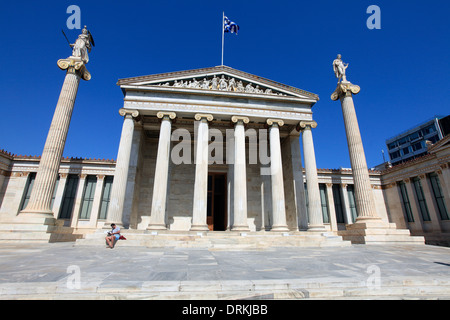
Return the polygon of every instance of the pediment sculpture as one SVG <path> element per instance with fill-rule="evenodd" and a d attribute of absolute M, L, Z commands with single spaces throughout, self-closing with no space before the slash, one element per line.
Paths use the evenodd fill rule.
<path fill-rule="evenodd" d="M 261 94 L 283 96 L 287 96 L 286 94 L 274 91 L 270 88 L 263 88 L 256 84 L 231 77 L 223 75 L 220 76 L 215 75 L 209 76 L 202 79 L 193 78 L 189 79 L 176 80 L 163 83 L 151 84 L 153 85 L 166 87 L 198 89 L 244 93 Z"/>

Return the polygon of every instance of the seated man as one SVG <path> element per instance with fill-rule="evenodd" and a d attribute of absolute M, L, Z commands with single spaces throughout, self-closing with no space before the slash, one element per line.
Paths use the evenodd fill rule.
<path fill-rule="evenodd" d="M 105 238 L 108 244 L 111 249 L 113 248 L 116 241 L 119 240 L 120 236 L 120 228 L 118 227 L 113 223 L 112 225 L 111 223 L 112 231 L 108 232 L 108 234 Z"/>

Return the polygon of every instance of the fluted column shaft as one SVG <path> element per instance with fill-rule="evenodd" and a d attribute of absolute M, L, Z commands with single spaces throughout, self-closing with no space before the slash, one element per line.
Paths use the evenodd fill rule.
<path fill-rule="evenodd" d="M 279 127 L 284 125 L 283 120 L 273 119 L 268 119 L 267 123 L 270 127 L 269 131 L 270 153 L 270 169 L 271 175 L 272 197 L 272 215 L 273 221 L 271 231 L 288 231 L 286 219 L 285 199 L 284 190 L 284 183 L 282 167 L 281 150 Z"/>
<path fill-rule="evenodd" d="M 166 217 L 165 219 L 166 206 L 168 177 L 170 153 L 171 133 L 171 119 L 175 119 L 176 115 L 174 112 L 169 113 L 159 112 L 157 115 L 158 118 L 162 118 L 158 146 L 158 151 L 155 170 L 152 203 L 150 221 L 148 229 L 155 230 L 162 230 L 166 229 Z"/>
<path fill-rule="evenodd" d="M 195 120 L 200 121 L 198 126 L 197 137 L 196 164 L 195 175 L 193 210 L 193 216 L 191 230 L 194 231 L 208 231 L 207 218 L 207 198 L 208 176 L 208 148 L 209 134 L 208 121 L 212 121 L 213 119 L 212 115 L 196 114 L 195 116 Z"/>
<path fill-rule="evenodd" d="M 247 219 L 247 188 L 246 159 L 245 136 L 245 130 L 244 123 L 249 123 L 249 119 L 246 117 L 233 116 L 231 121 L 235 123 L 234 136 L 234 157 L 235 155 L 234 164 L 234 212 L 233 224 L 230 230 L 237 231 L 248 231 L 249 229 Z"/>
<path fill-rule="evenodd" d="M 346 133 L 353 176 L 355 192 L 355 200 L 358 213 L 357 223 L 359 221 L 370 219 L 379 219 L 376 212 L 370 180 L 364 151 L 360 132 L 354 105 L 351 91 L 349 90 L 339 96 L 341 102 Z"/>
<path fill-rule="evenodd" d="M 112 222 L 119 226 L 123 225 L 122 219 L 128 176 L 130 158 L 134 129 L 134 118 L 138 117 L 139 113 L 137 110 L 133 110 L 121 109 L 119 112 L 124 118 L 116 165 L 110 200 L 105 227 L 107 229 Z"/>
<path fill-rule="evenodd" d="M 309 219 L 308 231 L 324 231 L 325 229 L 323 222 L 321 203 L 317 170 L 314 147 L 312 132 L 311 128 L 316 128 L 317 123 L 313 121 L 300 121 L 300 127 L 302 131 L 302 138 L 304 154 L 305 169 L 307 193 L 308 197 L 308 221 Z"/>
<path fill-rule="evenodd" d="M 54 190 L 58 175 L 61 159 L 64 149 L 73 110 L 81 76 L 80 72 L 73 67 L 68 68 L 60 95 L 54 114 L 41 158 L 36 178 L 30 198 L 27 207 L 20 213 L 35 213 L 53 215 L 51 208 L 51 203 Z"/>

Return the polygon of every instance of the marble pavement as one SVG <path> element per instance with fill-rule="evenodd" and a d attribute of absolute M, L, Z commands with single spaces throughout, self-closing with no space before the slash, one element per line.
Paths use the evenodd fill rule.
<path fill-rule="evenodd" d="M 121 246 L 120 241 L 114 249 L 108 249 L 104 246 L 75 246 L 69 243 L 32 244 L 1 244 L 0 249 L 0 299 L 199 299 L 360 299 L 406 299 L 410 298 L 429 299 L 450 299 L 450 248 L 424 245 L 407 245 L 373 246 L 355 245 L 339 248 L 274 248 L 262 250 L 213 250 L 193 248 L 154 248 Z"/>

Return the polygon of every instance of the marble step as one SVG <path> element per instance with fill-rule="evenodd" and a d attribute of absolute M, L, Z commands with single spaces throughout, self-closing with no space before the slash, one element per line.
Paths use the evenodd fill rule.
<path fill-rule="evenodd" d="M 146 281 L 141 283 L 120 281 L 106 285 L 99 283 L 93 283 L 79 289 L 69 289 L 64 282 L 55 283 L 51 282 L 7 283 L 0 284 L 0 299 L 72 299 L 140 299 L 169 300 L 173 299 L 182 300 L 201 300 L 248 299 L 252 300 L 265 299 L 380 299 L 450 299 L 450 281 L 446 279 L 430 279 L 425 276 L 400 280 L 382 281 L 379 287 L 374 288 L 366 285 L 363 281 L 350 281 L 346 280 L 324 281 L 320 279 L 303 280 L 297 279 L 263 280 L 199 281 Z"/>
<path fill-rule="evenodd" d="M 237 234 L 225 234 L 227 233 L 216 234 L 212 232 L 206 235 L 184 234 L 162 234 L 154 235 L 145 233 L 123 232 L 127 240 L 119 240 L 116 245 L 123 246 L 169 247 L 188 247 L 224 249 L 251 248 L 284 247 L 288 246 L 305 247 L 318 246 L 345 246 L 352 245 L 347 241 L 343 241 L 342 237 L 334 235 L 308 234 L 262 235 L 258 234 L 247 234 L 244 236 Z M 84 239 L 77 240 L 75 245 L 101 246 L 105 244 L 105 234 L 98 233 L 86 235 Z"/>

